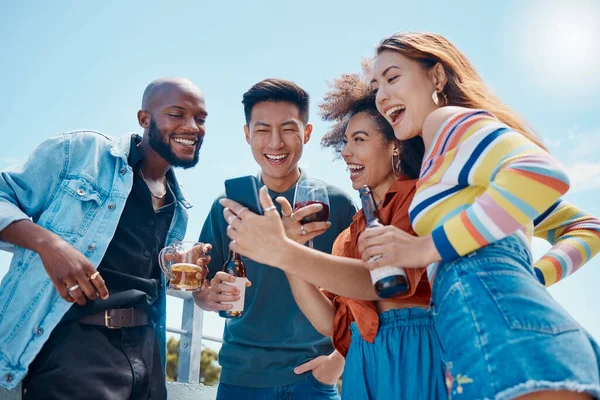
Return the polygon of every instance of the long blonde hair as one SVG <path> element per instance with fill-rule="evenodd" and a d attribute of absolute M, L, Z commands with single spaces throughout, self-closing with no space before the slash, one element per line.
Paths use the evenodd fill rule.
<path fill-rule="evenodd" d="M 397 52 L 410 59 L 417 61 L 425 68 L 431 68 L 439 62 L 444 67 L 448 81 L 443 91 L 447 96 L 449 105 L 486 110 L 495 115 L 499 120 L 545 149 L 541 139 L 526 123 L 523 118 L 511 109 L 491 92 L 473 66 L 457 47 L 444 37 L 438 34 L 430 33 L 398 33 L 381 41 L 376 50 L 376 55 L 386 51 L 392 51 Z"/>

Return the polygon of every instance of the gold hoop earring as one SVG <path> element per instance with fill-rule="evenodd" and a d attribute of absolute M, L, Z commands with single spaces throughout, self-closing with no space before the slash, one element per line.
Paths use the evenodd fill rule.
<path fill-rule="evenodd" d="M 401 175 L 401 163 L 399 157 L 399 152 L 395 150 L 394 150 L 392 154 L 392 169 L 396 177 L 400 177 Z"/>
<path fill-rule="evenodd" d="M 444 99 L 444 103 L 443 106 L 447 106 L 449 105 L 449 101 L 447 96 L 442 90 L 441 94 L 442 94 Z"/>
<path fill-rule="evenodd" d="M 446 94 L 443 91 L 438 93 L 437 89 L 436 91 L 435 89 L 434 92 L 432 94 L 432 99 L 436 106 L 442 107 L 444 106 L 448 106 L 449 104 L 448 98 Z M 443 104 L 440 105 L 440 101 L 439 96 L 441 94 L 443 98 L 444 99 Z"/>
<path fill-rule="evenodd" d="M 439 98 L 437 90 L 434 90 L 432 94 L 432 99 L 436 106 L 439 106 Z"/>

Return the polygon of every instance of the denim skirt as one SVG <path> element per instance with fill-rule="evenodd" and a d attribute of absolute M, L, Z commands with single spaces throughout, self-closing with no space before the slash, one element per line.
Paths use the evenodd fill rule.
<path fill-rule="evenodd" d="M 437 335 L 434 329 L 432 316 L 429 310 L 418 308 L 390 310 L 379 315 L 379 329 L 374 342 L 370 343 L 362 338 L 355 323 L 350 324 L 352 339 L 346 359 L 342 383 L 342 400 L 412 400 L 447 399 L 447 389 L 445 383 L 445 368 Z"/>
<path fill-rule="evenodd" d="M 535 277 L 529 249 L 520 239 L 513 235 L 471 253 L 451 263 L 442 263 L 438 268 L 433 287 L 432 302 L 433 317 L 447 365 L 447 377 L 451 399 L 510 399 L 533 392 L 547 390 L 566 390 L 588 393 L 600 398 L 600 348 L 587 332 L 552 298 L 546 289 Z"/>

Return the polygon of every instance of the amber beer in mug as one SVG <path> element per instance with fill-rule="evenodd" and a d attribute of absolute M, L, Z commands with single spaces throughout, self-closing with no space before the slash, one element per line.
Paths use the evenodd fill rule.
<path fill-rule="evenodd" d="M 201 268 L 197 265 L 185 263 L 176 263 L 171 266 L 171 272 L 172 276 L 170 279 L 172 288 L 177 290 L 192 291 L 196 290 L 201 287 L 202 283 L 197 277 L 197 273 L 202 272 Z"/>
<path fill-rule="evenodd" d="M 204 278 L 208 272 L 207 266 L 198 265 L 198 259 L 205 255 L 200 249 L 201 244 L 196 242 L 191 242 L 175 241 L 172 245 L 162 249 L 159 255 L 159 264 L 163 272 L 170 281 L 170 288 L 175 290 L 188 291 L 192 292 L 200 290 L 204 282 Z M 197 277 L 199 272 L 202 278 Z"/>

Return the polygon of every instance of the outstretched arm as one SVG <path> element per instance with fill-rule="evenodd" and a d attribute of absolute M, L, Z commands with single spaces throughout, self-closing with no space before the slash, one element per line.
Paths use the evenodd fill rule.
<path fill-rule="evenodd" d="M 334 293 L 347 297 L 363 300 L 381 300 L 376 294 L 370 279 L 369 271 L 365 267 L 361 260 L 335 256 L 312 249 L 295 242 L 287 236 L 279 214 L 275 209 L 266 212 L 264 216 L 257 215 L 246 209 L 239 204 L 229 199 L 222 199 L 221 204 L 225 207 L 224 216 L 228 223 L 227 234 L 232 240 L 230 244 L 231 249 L 258 262 L 278 268 L 305 281 Z M 273 203 L 263 187 L 259 194 L 263 209 L 269 210 Z"/>

